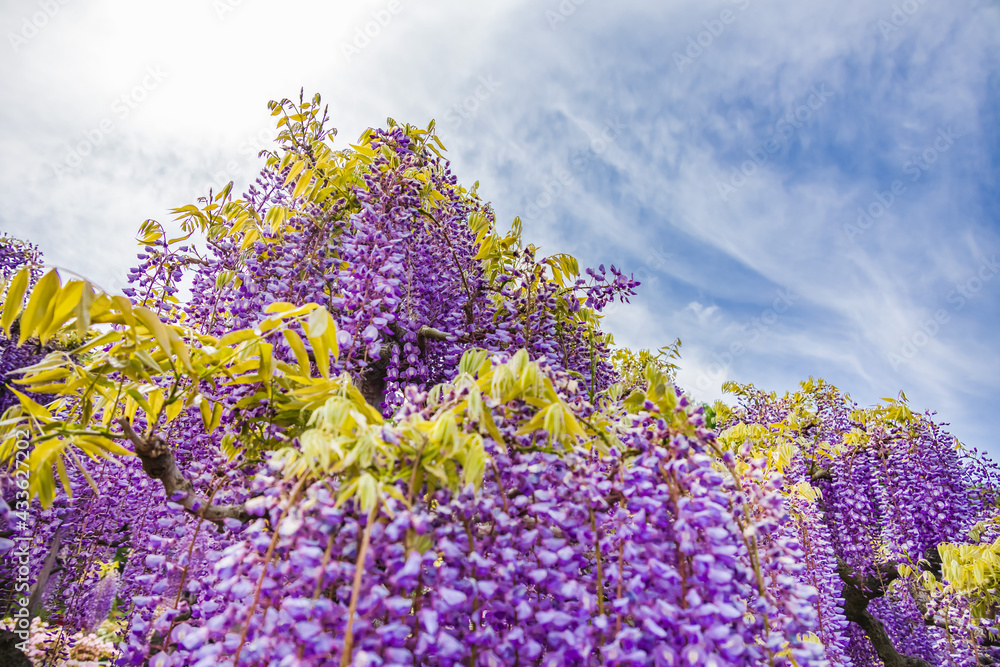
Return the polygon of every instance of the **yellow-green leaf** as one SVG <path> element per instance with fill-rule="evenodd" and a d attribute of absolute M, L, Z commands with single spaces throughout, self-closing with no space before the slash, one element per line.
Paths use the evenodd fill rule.
<path fill-rule="evenodd" d="M 60 287 L 60 279 L 57 271 L 53 269 L 46 273 L 35 286 L 23 313 L 21 316 L 19 345 L 23 344 L 34 333 L 35 329 L 43 320 L 48 311 L 52 298 Z"/>
<path fill-rule="evenodd" d="M 335 359 L 339 359 L 339 345 L 337 335 L 336 325 L 331 315 L 325 309 L 321 309 L 325 314 L 328 321 L 327 326 L 322 336 L 324 342 L 333 355 Z"/>
<path fill-rule="evenodd" d="M 135 454 L 116 443 L 109 438 L 98 435 L 88 435 L 84 436 L 78 436 L 76 442 L 85 441 L 99 448 L 105 453 L 117 456 L 134 456 Z"/>
<path fill-rule="evenodd" d="M 85 283 L 79 280 L 73 280 L 66 284 L 54 298 L 54 303 L 40 329 L 39 337 L 42 343 L 47 342 L 66 322 L 69 318 L 78 308 L 84 291 Z"/>
<path fill-rule="evenodd" d="M 219 339 L 218 344 L 221 346 L 230 346 L 254 338 L 256 335 L 254 331 L 249 329 L 243 329 L 226 333 Z"/>
<path fill-rule="evenodd" d="M 67 497 L 72 497 L 72 486 L 65 468 L 64 458 L 61 456 L 56 459 L 56 468 L 63 487 Z"/>
<path fill-rule="evenodd" d="M 203 421 L 203 425 L 206 431 L 208 431 L 212 420 L 212 404 L 209 400 L 202 398 L 199 404 L 199 410 Z"/>
<path fill-rule="evenodd" d="M 164 393 L 162 389 L 158 387 L 149 393 L 147 413 L 148 415 L 148 420 L 151 424 L 155 422 L 159 414 L 164 402 Z"/>
<path fill-rule="evenodd" d="M 306 377 L 310 377 L 310 361 L 304 343 L 299 335 L 294 331 L 290 329 L 283 330 L 284 337 L 289 345 L 295 356 L 299 367 L 299 371 L 302 376 Z"/>
<path fill-rule="evenodd" d="M 272 356 L 273 345 L 268 343 L 261 343 L 259 347 L 260 349 L 259 374 L 263 382 L 267 382 L 271 379 L 273 371 Z"/>
<path fill-rule="evenodd" d="M 179 415 L 184 406 L 182 401 L 178 400 L 174 400 L 174 401 L 166 405 L 165 412 L 165 423 L 169 423 Z"/>
<path fill-rule="evenodd" d="M 363 473 L 359 480 L 357 493 L 360 506 L 363 512 L 369 512 L 374 508 L 378 492 L 378 487 L 377 482 L 371 474 L 367 473 Z"/>
<path fill-rule="evenodd" d="M 138 306 L 132 309 L 136 317 L 153 335 L 161 349 L 170 357 L 172 351 L 171 346 L 170 337 L 167 332 L 167 328 L 163 323 L 153 312 L 143 306 Z"/>
<path fill-rule="evenodd" d="M 292 166 L 288 174 L 284 183 L 286 186 L 290 183 L 302 172 L 306 165 L 306 160 L 301 160 Z"/>
<path fill-rule="evenodd" d="M 8 389 L 16 395 L 24 409 L 34 418 L 46 423 L 54 420 L 53 416 L 47 408 L 39 404 L 23 393 L 8 385 Z"/>
<path fill-rule="evenodd" d="M 53 467 L 57 461 L 61 461 L 67 442 L 57 438 L 53 438 L 36 443 L 28 459 L 28 465 L 31 472 L 29 486 L 29 492 L 31 496 L 38 496 L 43 508 L 49 507 L 54 500 L 56 483 L 53 474 Z"/>
<path fill-rule="evenodd" d="M 187 347 L 184 342 L 174 328 L 169 326 L 164 326 L 170 343 L 170 348 L 178 358 L 188 372 L 193 373 L 194 370 Z"/>
<path fill-rule="evenodd" d="M 77 303 L 75 312 L 77 333 L 82 339 L 91 325 L 91 312 L 90 310 L 95 299 L 95 293 L 92 285 L 88 282 L 84 282 L 83 289 L 80 298 Z"/>
<path fill-rule="evenodd" d="M 119 295 L 114 295 L 110 297 L 115 306 L 117 307 L 125 324 L 127 324 L 130 328 L 135 329 L 136 325 L 136 321 L 131 302 L 126 297 Z"/>
<path fill-rule="evenodd" d="M 223 413 L 223 406 L 220 402 L 213 405 L 211 422 L 208 427 L 208 432 L 211 433 L 219 427 Z"/>
<path fill-rule="evenodd" d="M 19 313 L 21 309 L 24 294 L 28 284 L 30 276 L 30 269 L 26 267 L 20 270 L 10 284 L 8 288 L 2 316 L 0 316 L 0 327 L 2 327 L 4 334 L 9 336 L 10 326 Z"/>
<path fill-rule="evenodd" d="M 306 323 L 306 331 L 307 335 L 310 339 L 322 336 L 325 331 L 328 324 L 332 320 L 325 308 L 318 308 L 311 312 Z"/>
<path fill-rule="evenodd" d="M 265 313 L 283 313 L 296 308 L 293 304 L 286 302 L 271 302 L 264 310 Z"/>

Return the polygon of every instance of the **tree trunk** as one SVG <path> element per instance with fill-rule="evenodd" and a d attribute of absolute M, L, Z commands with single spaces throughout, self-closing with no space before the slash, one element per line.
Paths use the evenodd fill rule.
<path fill-rule="evenodd" d="M 845 562 L 838 559 L 838 572 L 844 584 L 843 590 L 845 618 L 850 621 L 857 623 L 866 633 L 879 657 L 886 667 L 933 667 L 930 663 L 918 658 L 902 655 L 896 650 L 882 622 L 867 610 L 870 600 L 883 595 L 891 582 L 899 576 L 894 563 L 881 568 L 883 577 L 872 575 L 864 579 L 855 576 Z"/>

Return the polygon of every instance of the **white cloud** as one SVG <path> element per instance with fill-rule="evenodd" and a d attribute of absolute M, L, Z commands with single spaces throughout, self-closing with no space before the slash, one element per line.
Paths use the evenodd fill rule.
<path fill-rule="evenodd" d="M 1 228 L 40 242 L 50 261 L 79 270 L 112 288 L 119 285 L 133 254 L 132 234 L 144 218 L 168 219 L 167 211 L 229 177 L 245 188 L 259 164 L 251 146 L 270 126 L 266 100 L 321 92 L 344 145 L 387 116 L 421 125 L 434 117 L 462 182 L 478 181 L 503 223 L 528 212 L 565 172 L 571 177 L 530 222 L 525 235 L 551 253 L 568 249 L 588 264 L 614 263 L 641 276 L 644 286 L 632 306 L 616 309 L 607 324 L 621 343 L 656 348 L 679 336 L 685 341 L 681 381 L 694 387 L 736 342 L 746 345 L 724 376 L 787 390 L 809 374 L 825 374 L 864 402 L 903 388 L 921 405 L 934 406 L 983 445 L 989 428 L 1000 424 L 979 409 L 998 388 L 996 281 L 958 311 L 946 300 L 951 290 L 1000 246 L 988 193 L 996 184 L 995 118 L 986 84 L 1000 62 L 1000 10 L 984 2 L 928 3 L 886 40 L 876 24 L 892 7 L 861 2 L 656 2 L 585 3 L 551 27 L 545 11 L 558 11 L 559 3 L 419 3 L 403 0 L 387 22 L 388 0 L 350 4 L 294 0 L 283 5 L 245 0 L 220 17 L 215 0 L 184 0 L 159 7 L 116 0 L 68 2 L 16 51 L 0 49 L 6 105 L 0 109 Z M 908 179 L 904 166 L 950 124 L 963 133 L 862 235 L 852 238 L 844 228 L 895 179 Z M 953 316 L 911 360 L 895 369 L 888 357 L 941 307 Z M 681 72 L 674 61 L 725 9 L 735 17 Z M 60 181 L 53 167 L 109 120 L 114 123 L 76 169 Z M 19 31 L 38 4 L 17 0 L 0 9 L 4 34 Z M 767 158 L 723 201 L 717 186 L 763 148 Z M 822 85 L 833 93 L 784 137 L 780 118 L 797 112 Z M 765 332 L 753 326 L 783 289 L 798 298 Z M 168 73 L 155 87 L 133 95 L 153 67 Z M 363 47 L 353 40 L 380 16 L 384 23 Z M 470 96 L 478 102 L 466 118 L 454 112 Z M 597 141 L 610 123 L 624 126 L 609 141 Z M 484 76 L 500 84 L 477 98 Z M 135 102 L 124 117 L 112 104 Z"/>

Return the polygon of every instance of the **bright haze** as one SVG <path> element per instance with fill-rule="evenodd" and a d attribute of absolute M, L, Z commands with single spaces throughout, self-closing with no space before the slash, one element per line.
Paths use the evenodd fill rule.
<path fill-rule="evenodd" d="M 189 0 L 161 3 L 96 0 L 6 0 L 1 7 L 0 229 L 38 243 L 50 263 L 82 273 L 108 290 L 119 290 L 135 257 L 135 229 L 147 217 L 169 221 L 168 211 L 232 180 L 240 192 L 253 180 L 273 129 L 267 100 L 320 93 L 329 105 L 341 148 L 389 117 L 424 127 L 433 118 L 459 179 L 492 201 L 502 227 L 520 215 L 528 238 L 546 253 L 571 252 L 585 265 L 614 264 L 642 279 L 639 297 L 610 313 L 605 323 L 620 345 L 654 348 L 683 339 L 680 383 L 699 400 L 721 399 L 724 381 L 748 382 L 782 393 L 810 376 L 824 377 L 865 405 L 904 391 L 915 409 L 935 409 L 962 441 L 1000 456 L 998 432 L 1000 252 L 1000 7 L 976 0 L 670 1 L 549 0 L 492 2 Z"/>

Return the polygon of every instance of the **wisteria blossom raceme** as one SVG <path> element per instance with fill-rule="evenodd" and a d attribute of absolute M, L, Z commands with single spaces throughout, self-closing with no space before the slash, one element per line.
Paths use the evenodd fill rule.
<path fill-rule="evenodd" d="M 299 482 L 260 475 L 255 482 L 266 498 L 253 507 L 258 516 L 234 544 L 216 555 L 213 573 L 199 581 L 200 601 L 132 626 L 136 661 L 158 649 L 167 649 L 179 664 L 225 664 L 237 654 L 249 663 L 293 654 L 305 665 L 339 661 L 353 599 L 358 616 L 350 630 L 356 654 L 392 664 L 506 664 L 543 659 L 552 664 L 781 664 L 825 664 L 822 645 L 801 641 L 798 636 L 813 629 L 816 616 L 809 603 L 816 590 L 792 580 L 802 571 L 795 542 L 777 537 L 768 545 L 773 555 L 762 575 L 790 582 L 780 593 L 760 586 L 743 533 L 765 534 L 784 517 L 780 497 L 768 514 L 738 521 L 731 510 L 735 479 L 715 468 L 706 443 L 713 435 L 689 421 L 696 414 L 664 396 L 652 396 L 672 410 L 663 415 L 657 402 L 633 415 L 624 436 L 640 458 L 627 465 L 618 450 L 538 451 L 539 433 L 519 433 L 533 415 L 517 402 L 495 407 L 496 425 L 507 454 L 494 442 L 486 449 L 496 468 L 484 476 L 481 489 L 439 490 L 412 506 L 391 494 L 373 513 L 351 501 L 338 507 L 339 485 L 323 479 L 303 490 Z M 469 392 L 455 386 L 444 388 L 435 400 L 418 393 L 404 407 L 396 439 L 403 440 L 411 421 L 426 418 Z M 555 374 L 550 381 L 565 392 L 564 400 L 584 414 L 592 411 L 580 382 Z M 172 563 L 162 558 L 145 563 L 168 577 Z M 142 598 L 144 608 L 170 607 L 167 599 Z M 358 565 L 363 564 L 361 587 L 355 586 Z M 765 618 L 782 621 L 768 628 Z M 164 643 L 147 645 L 148 637 Z"/>
<path fill-rule="evenodd" d="M 757 449 L 769 452 L 769 467 L 787 475 L 794 491 L 787 499 L 803 542 L 809 545 L 807 580 L 812 579 L 820 593 L 817 609 L 824 620 L 819 635 L 833 664 L 874 665 L 884 664 L 973 665 L 992 650 L 981 646 L 992 624 L 985 606 L 975 613 L 957 600 L 953 584 L 941 572 L 942 555 L 951 543 L 984 538 L 973 529 L 986 517 L 996 517 L 996 499 L 987 480 L 996 475 L 991 465 L 973 466 L 961 460 L 962 448 L 928 415 L 915 415 L 902 400 L 864 411 L 828 384 L 810 380 L 794 395 L 781 398 L 734 384 L 728 388 L 741 396 L 741 407 L 733 413 L 720 406 L 727 418 L 721 440 L 730 443 L 752 441 Z"/>

